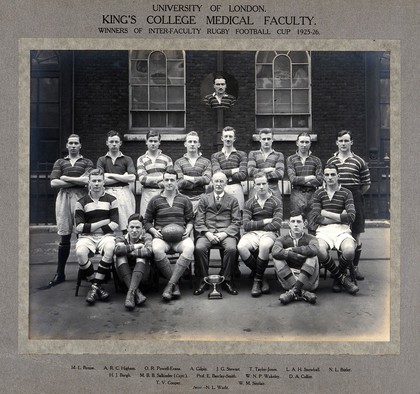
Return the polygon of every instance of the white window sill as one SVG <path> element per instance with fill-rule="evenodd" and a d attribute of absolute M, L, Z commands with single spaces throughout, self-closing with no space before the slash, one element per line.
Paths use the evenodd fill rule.
<path fill-rule="evenodd" d="M 179 141 L 184 142 L 185 140 L 185 135 L 187 134 L 165 134 L 161 133 L 161 141 Z M 141 141 L 145 141 L 146 139 L 146 133 L 138 134 L 133 134 L 127 133 L 129 134 L 124 134 L 123 139 L 125 141 L 134 142 Z"/>
<path fill-rule="evenodd" d="M 297 137 L 300 133 L 300 132 L 291 133 L 279 134 L 278 134 L 274 132 L 273 135 L 273 141 L 296 141 Z M 317 141 L 317 134 L 314 134 L 310 133 L 311 140 L 312 142 Z M 253 141 L 259 141 L 259 134 L 253 134 L 252 137 Z"/>

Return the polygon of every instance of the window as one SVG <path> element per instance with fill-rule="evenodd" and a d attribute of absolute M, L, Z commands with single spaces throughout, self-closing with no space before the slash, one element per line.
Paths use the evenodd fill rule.
<path fill-rule="evenodd" d="M 185 130 L 185 57 L 184 51 L 174 50 L 162 51 L 134 50 L 130 52 L 130 131 L 146 132 L 151 128 L 158 129 L 162 132 L 179 132 Z"/>
<path fill-rule="evenodd" d="M 260 51 L 256 53 L 255 74 L 256 98 L 256 129 L 269 128 L 282 132 L 311 131 L 311 85 L 310 52 L 304 51 Z"/>

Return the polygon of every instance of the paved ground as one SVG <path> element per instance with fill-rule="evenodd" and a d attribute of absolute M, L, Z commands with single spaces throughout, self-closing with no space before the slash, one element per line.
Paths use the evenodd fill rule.
<path fill-rule="evenodd" d="M 91 308 L 84 300 L 89 285 L 85 281 L 78 297 L 74 296 L 78 266 L 72 249 L 66 271 L 67 281 L 53 289 L 39 290 L 40 286 L 47 284 L 54 274 L 58 240 L 57 235 L 52 232 L 36 230 L 30 233 L 30 295 L 29 338 L 34 339 L 167 339 L 175 340 L 214 338 L 214 333 L 219 333 L 221 340 L 238 339 L 245 340 L 281 340 L 295 338 L 309 338 L 320 340 L 324 338 L 344 340 L 387 340 L 389 333 L 389 284 L 390 272 L 389 227 L 369 227 L 363 237 L 363 254 L 360 266 L 367 279 L 359 283 L 360 291 L 355 297 L 345 293 L 335 294 L 330 291 L 332 279 L 321 279 L 317 292 L 318 300 L 315 306 L 300 301 L 283 307 L 278 300 L 282 290 L 275 278 L 272 267 L 268 272 L 272 293 L 255 299 L 250 296 L 252 281 L 248 278 L 249 270 L 241 262 L 242 278 L 236 282 L 240 294 L 234 297 L 224 292 L 222 300 L 208 300 L 206 293 L 200 296 L 194 296 L 189 282 L 184 280 L 181 284 L 182 297 L 178 300 L 165 303 L 160 300 L 164 284 L 162 279 L 158 292 L 148 292 L 146 304 L 131 312 L 124 310 L 125 293 L 116 293 L 111 282 L 106 285 L 111 294 L 111 300 L 106 303 L 98 303 Z M 217 252 L 211 258 L 217 260 Z"/>

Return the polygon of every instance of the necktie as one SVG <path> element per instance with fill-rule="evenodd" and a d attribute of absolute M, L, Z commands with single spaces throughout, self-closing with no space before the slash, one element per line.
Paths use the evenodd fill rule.
<path fill-rule="evenodd" d="M 216 208 L 219 209 L 220 209 L 221 205 L 220 198 L 221 200 L 220 196 L 217 196 L 216 199 Z"/>

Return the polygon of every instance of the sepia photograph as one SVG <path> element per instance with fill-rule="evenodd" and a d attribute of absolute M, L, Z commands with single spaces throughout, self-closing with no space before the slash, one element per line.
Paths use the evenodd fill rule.
<path fill-rule="evenodd" d="M 29 129 L 23 138 L 29 147 L 29 225 L 27 261 L 20 261 L 23 273 L 18 280 L 28 284 L 27 303 L 21 306 L 23 348 L 35 353 L 97 353 L 96 339 L 111 344 L 100 352 L 120 353 L 117 340 L 128 340 L 132 353 L 281 353 L 336 354 L 353 351 L 359 354 L 388 353 L 392 326 L 399 325 L 398 315 L 391 313 L 391 284 L 398 261 L 391 261 L 391 134 L 391 100 L 392 68 L 397 54 L 384 44 L 381 50 L 345 49 L 341 42 L 324 49 L 268 43 L 255 50 L 215 49 L 201 50 L 159 46 L 89 49 L 61 45 L 40 47 L 28 40 L 21 51 L 21 95 Z M 71 340 L 72 347 L 61 346 Z"/>

